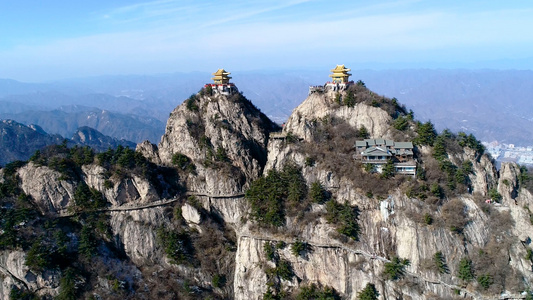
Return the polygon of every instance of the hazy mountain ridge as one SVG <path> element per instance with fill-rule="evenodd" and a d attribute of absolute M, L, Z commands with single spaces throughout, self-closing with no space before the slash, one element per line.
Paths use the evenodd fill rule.
<path fill-rule="evenodd" d="M 12 120 L 0 120 L 0 167 L 16 160 L 28 160 L 35 152 L 47 146 L 61 144 L 65 141 L 70 145 L 74 144 L 82 146 L 88 146 L 98 151 L 104 151 L 110 148 L 115 148 L 119 145 L 126 147 L 135 148 L 136 144 L 126 140 L 120 140 L 104 135 L 93 128 L 85 127 L 81 127 L 76 130 L 71 139 L 66 139 L 58 134 L 50 135 L 39 126 L 35 125 L 26 126 Z"/>
<path fill-rule="evenodd" d="M 0 123 L 0 165 L 4 165 L 12 161 L 19 160 L 26 160 L 37 150 L 49 145 L 56 144 L 60 144 L 64 139 L 58 135 L 47 135 L 42 129 L 37 127 L 31 128 L 11 120 L 2 120 Z"/>
<path fill-rule="evenodd" d="M 0 114 L 0 118 L 17 120 L 19 122 L 26 124 L 36 124 L 40 126 L 47 132 L 51 132 L 65 137 L 69 137 L 73 135 L 79 127 L 86 126 L 92 127 L 106 135 L 119 139 L 130 140 L 136 142 L 141 142 L 145 140 L 158 141 L 163 133 L 164 127 L 164 123 L 155 118 L 145 117 L 129 114 L 122 114 L 105 110 L 101 110 L 94 108 L 85 108 L 79 107 L 66 107 L 62 109 L 47 111 L 28 111 L 17 113 L 10 113 Z"/>

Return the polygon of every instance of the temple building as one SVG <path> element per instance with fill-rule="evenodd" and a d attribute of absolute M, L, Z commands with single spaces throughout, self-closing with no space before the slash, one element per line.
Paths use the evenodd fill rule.
<path fill-rule="evenodd" d="M 216 93 L 226 95 L 230 95 L 239 91 L 233 83 L 229 82 L 232 77 L 228 76 L 230 73 L 223 69 L 219 69 L 214 73 L 211 74 L 213 75 L 212 79 L 215 83 L 209 83 L 205 85 L 206 89 L 209 85 L 211 87 L 213 92 Z"/>
<path fill-rule="evenodd" d="M 349 76 L 353 75 L 349 73 L 348 73 L 351 69 L 346 68 L 344 65 L 338 65 L 333 69 L 332 68 L 331 72 L 334 73 L 329 75 L 329 77 L 332 77 L 332 83 L 340 83 L 345 84 L 349 82 Z"/>
<path fill-rule="evenodd" d="M 214 77 L 211 79 L 213 80 L 215 84 L 229 84 L 229 80 L 232 78 L 227 75 L 232 74 L 222 69 L 218 69 L 214 74 L 213 72 Z"/>
<path fill-rule="evenodd" d="M 336 91 L 336 92 L 345 90 L 351 85 L 355 83 L 348 78 L 353 74 L 348 73 L 351 69 L 347 68 L 343 65 L 337 65 L 334 69 L 330 70 L 333 73 L 328 76 L 332 78 L 332 81 L 327 82 L 322 86 L 309 86 L 309 95 L 316 92 L 323 92 L 327 90 Z"/>
<path fill-rule="evenodd" d="M 356 141 L 355 148 L 356 152 L 355 157 L 356 160 L 360 160 L 364 164 L 369 164 L 373 165 L 375 171 L 381 173 L 383 165 L 389 160 L 393 162 L 396 174 L 415 175 L 416 173 L 417 162 L 414 156 L 414 147 L 412 142 L 396 142 L 392 140 L 380 139 L 366 139 L 361 141 Z"/>

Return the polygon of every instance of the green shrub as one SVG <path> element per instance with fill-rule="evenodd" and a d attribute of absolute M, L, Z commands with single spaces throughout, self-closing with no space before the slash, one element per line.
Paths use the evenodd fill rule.
<path fill-rule="evenodd" d="M 438 198 L 442 198 L 444 195 L 444 193 L 441 187 L 436 182 L 432 184 L 430 188 L 430 192 L 436 197 Z"/>
<path fill-rule="evenodd" d="M 19 289 L 15 286 L 13 286 L 9 294 L 9 300 L 39 300 L 40 298 L 32 292 L 31 291 Z"/>
<path fill-rule="evenodd" d="M 278 263 L 275 271 L 276 275 L 285 280 L 291 281 L 294 276 L 294 273 L 291 265 L 289 261 L 284 260 L 280 260 Z"/>
<path fill-rule="evenodd" d="M 80 234 L 80 240 L 78 246 L 78 252 L 83 256 L 87 258 L 93 257 L 97 254 L 96 252 L 98 244 L 98 241 L 96 237 L 94 228 L 86 224 L 82 228 Z"/>
<path fill-rule="evenodd" d="M 212 278 L 212 286 L 215 288 L 221 288 L 225 286 L 226 282 L 226 276 L 222 274 L 215 274 Z"/>
<path fill-rule="evenodd" d="M 25 163 L 27 162 L 18 160 L 10 163 L 6 164 L 4 168 L 3 167 L 4 176 L 8 177 L 14 175 L 19 168 L 27 164 Z"/>
<path fill-rule="evenodd" d="M 373 173 L 377 170 L 375 170 L 375 165 L 370 163 L 365 163 L 367 164 L 363 164 L 365 172 L 369 173 Z"/>
<path fill-rule="evenodd" d="M 251 205 L 251 217 L 261 225 L 283 226 L 285 223 L 285 206 L 286 202 L 298 203 L 305 198 L 306 189 L 305 180 L 301 173 L 301 169 L 294 165 L 286 164 L 281 172 L 273 169 L 269 171 L 266 177 L 259 178 L 253 182 L 245 193 L 245 197 Z"/>
<path fill-rule="evenodd" d="M 458 144 L 462 147 L 468 147 L 474 150 L 475 150 L 476 154 L 480 155 L 484 153 L 485 149 L 485 148 L 479 140 L 477 140 L 473 134 L 468 135 L 468 136 L 463 132 L 459 132 L 458 135 Z"/>
<path fill-rule="evenodd" d="M 326 219 L 329 223 L 334 224 L 338 232 L 356 241 L 359 241 L 360 227 L 358 223 L 359 211 L 357 206 L 353 207 L 348 204 L 349 203 L 341 204 L 332 199 L 326 202 Z"/>
<path fill-rule="evenodd" d="M 526 257 L 525 255 L 526 260 L 529 260 L 532 264 L 533 262 L 533 250 L 532 250 L 528 248 L 527 250 Z"/>
<path fill-rule="evenodd" d="M 337 92 L 335 96 L 335 102 L 340 105 L 342 104 L 341 101 L 341 96 L 339 92 Z"/>
<path fill-rule="evenodd" d="M 393 257 L 390 262 L 385 263 L 384 267 L 385 267 L 383 275 L 384 275 L 386 279 L 393 280 L 397 280 L 403 277 L 405 273 L 405 267 L 410 265 L 410 261 L 407 259 L 401 259 L 398 257 Z"/>
<path fill-rule="evenodd" d="M 320 204 L 323 204 L 327 199 L 327 193 L 320 182 L 316 181 L 311 184 L 310 193 L 309 191 L 312 202 Z"/>
<path fill-rule="evenodd" d="M 298 142 L 298 137 L 291 132 L 289 130 L 286 135 L 285 140 L 287 143 L 292 144 Z"/>
<path fill-rule="evenodd" d="M 102 193 L 95 189 L 91 188 L 83 182 L 78 185 L 74 194 L 74 200 L 75 206 L 79 209 L 83 210 L 88 209 L 97 209 L 105 207 L 107 203 Z"/>
<path fill-rule="evenodd" d="M 483 289 L 488 289 L 493 282 L 492 276 L 488 274 L 483 274 L 485 275 L 481 275 L 477 276 L 477 281 Z"/>
<path fill-rule="evenodd" d="M 309 245 L 305 242 L 304 242 L 297 240 L 291 246 L 291 251 L 294 256 L 299 256 L 305 253 L 308 249 Z"/>
<path fill-rule="evenodd" d="M 400 116 L 394 121 L 393 126 L 394 128 L 398 130 L 403 131 L 407 129 L 409 125 L 408 119 L 406 117 Z"/>
<path fill-rule="evenodd" d="M 60 280 L 59 293 L 57 297 L 54 299 L 59 300 L 74 300 L 78 299 L 76 294 L 77 294 L 75 279 L 75 274 L 76 276 L 74 269 L 70 268 L 67 268 L 63 273 L 63 275 Z"/>
<path fill-rule="evenodd" d="M 262 299 L 265 300 L 280 300 L 281 298 L 273 292 L 271 288 L 269 287 L 265 293 L 263 295 Z"/>
<path fill-rule="evenodd" d="M 263 250 L 267 259 L 270 261 L 276 261 L 277 255 L 276 250 L 273 245 L 269 242 L 266 242 L 263 246 Z"/>
<path fill-rule="evenodd" d="M 356 103 L 354 95 L 349 90 L 343 98 L 343 104 L 349 107 L 354 107 Z"/>
<path fill-rule="evenodd" d="M 40 272 L 45 269 L 50 265 L 50 258 L 51 254 L 48 248 L 44 245 L 42 240 L 38 239 L 31 246 L 27 252 L 25 263 L 31 270 L 35 271 Z"/>
<path fill-rule="evenodd" d="M 310 285 L 301 287 L 299 292 L 296 296 L 296 300 L 334 300 L 341 299 L 337 293 L 333 288 L 326 286 L 322 288 L 317 287 L 314 283 Z"/>
<path fill-rule="evenodd" d="M 395 169 L 394 164 L 391 159 L 387 160 L 387 163 L 382 166 L 382 171 L 380 175 L 381 178 L 387 179 L 395 176 Z"/>
<path fill-rule="evenodd" d="M 276 249 L 284 249 L 286 247 L 286 243 L 283 241 L 278 241 L 276 244 Z"/>
<path fill-rule="evenodd" d="M 445 258 L 441 251 L 439 251 L 435 253 L 433 257 L 433 260 L 437 269 L 439 273 L 444 274 L 449 272 L 448 267 L 446 263 Z"/>
<path fill-rule="evenodd" d="M 315 165 L 316 161 L 313 157 L 306 157 L 305 160 L 305 166 L 309 167 L 313 167 Z"/>
<path fill-rule="evenodd" d="M 375 285 L 368 282 L 364 289 L 359 292 L 357 296 L 357 299 L 360 300 L 377 300 L 379 296 L 379 293 L 375 287 Z"/>
<path fill-rule="evenodd" d="M 502 196 L 495 188 L 491 188 L 489 191 L 489 197 L 494 201 L 500 203 L 503 197 Z"/>
<path fill-rule="evenodd" d="M 190 158 L 183 154 L 179 153 L 175 153 L 172 157 L 172 163 L 176 166 L 182 170 L 185 170 L 190 173 L 195 173 L 196 169 L 196 167 Z"/>
<path fill-rule="evenodd" d="M 424 221 L 426 225 L 431 225 L 433 223 L 433 219 L 431 215 L 428 213 L 427 212 L 424 216 Z"/>
<path fill-rule="evenodd" d="M 177 232 L 173 231 L 168 231 L 161 227 L 157 231 L 157 239 L 159 244 L 163 246 L 165 253 L 170 260 L 170 263 L 175 264 L 183 264 L 187 262 L 187 260 L 191 258 L 193 253 L 192 242 L 188 233 L 184 231 Z"/>
<path fill-rule="evenodd" d="M 197 104 L 196 103 L 197 98 L 195 94 L 192 94 L 186 101 L 186 108 L 190 111 L 198 111 L 199 109 Z"/>
<path fill-rule="evenodd" d="M 433 124 L 429 121 L 425 123 L 422 123 L 418 122 L 416 131 L 418 135 L 414 140 L 416 144 L 432 146 L 437 136 L 437 134 Z"/>
<path fill-rule="evenodd" d="M 469 260 L 469 259 L 465 257 L 460 260 L 457 270 L 457 276 L 464 281 L 468 282 L 474 279 L 474 273 L 471 260 Z"/>
<path fill-rule="evenodd" d="M 110 189 L 114 187 L 114 185 L 112 181 L 107 179 L 104 182 L 104 188 L 106 189 Z"/>
<path fill-rule="evenodd" d="M 433 148 L 433 154 L 432 154 L 435 159 L 440 160 L 446 159 L 448 156 L 446 151 L 445 138 L 442 136 L 438 136 L 435 140 Z"/>
<path fill-rule="evenodd" d="M 368 139 L 370 137 L 370 133 L 369 132 L 365 126 L 364 127 L 362 124 L 357 133 L 357 136 L 364 139 Z"/>
<path fill-rule="evenodd" d="M 215 156 L 215 160 L 221 162 L 229 162 L 230 160 L 225 149 L 223 147 L 219 146 L 220 147 L 217 147 Z"/>

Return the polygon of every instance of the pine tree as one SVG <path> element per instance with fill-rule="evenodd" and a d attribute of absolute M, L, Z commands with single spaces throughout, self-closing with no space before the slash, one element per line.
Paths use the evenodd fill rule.
<path fill-rule="evenodd" d="M 370 283 L 367 283 L 366 287 L 358 293 L 358 298 L 356 299 L 363 300 L 377 300 L 379 296 L 379 293 L 375 287 L 375 285 Z"/>
<path fill-rule="evenodd" d="M 465 257 L 460 260 L 457 273 L 457 276 L 461 279 L 468 282 L 474 279 L 474 274 L 471 261 L 467 258 Z"/>

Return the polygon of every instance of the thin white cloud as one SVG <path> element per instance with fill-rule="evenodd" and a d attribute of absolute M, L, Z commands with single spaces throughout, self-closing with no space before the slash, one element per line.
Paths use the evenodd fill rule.
<path fill-rule="evenodd" d="M 265 13 L 280 10 L 287 8 L 304 3 L 311 1 L 309 0 L 299 0 L 295 1 L 282 2 L 281 4 L 254 9 L 254 10 L 237 13 L 229 14 L 229 17 L 222 18 L 205 24 L 201 27 L 204 28 L 219 25 L 239 20 L 246 19 Z"/>
<path fill-rule="evenodd" d="M 326 13 L 315 18 L 291 18 L 290 14 L 298 13 L 299 9 L 288 9 L 298 5 L 311 5 L 303 0 L 287 3 L 256 3 L 232 12 L 232 16 L 226 11 L 207 12 L 190 16 L 186 20 L 173 18 L 170 22 L 164 22 L 164 26 L 148 26 L 140 30 L 92 35 L 71 39 L 52 41 L 42 45 L 20 46 L 0 52 L 0 77 L 14 77 L 12 70 L 28 74 L 49 76 L 51 69 L 60 77 L 93 75 L 105 73 L 146 73 L 196 70 L 207 71 L 220 66 L 237 69 L 251 69 L 275 67 L 298 67 L 332 61 L 336 63 L 351 60 L 393 62 L 426 59 L 441 60 L 494 59 L 500 57 L 523 57 L 533 44 L 533 33 L 524 32 L 524 28 L 533 28 L 532 10 L 498 10 L 478 12 L 465 12 L 434 9 L 414 12 L 397 10 L 395 5 L 410 5 L 411 0 L 396 4 L 390 2 L 347 10 L 334 18 Z M 180 1 L 150 1 L 109 12 L 111 18 L 116 18 L 120 13 L 124 19 L 147 18 L 165 15 L 166 9 L 175 10 L 183 9 L 196 10 L 199 6 L 183 7 Z M 285 17 L 272 23 L 266 18 L 257 17 L 270 14 L 276 16 L 281 14 Z"/>

